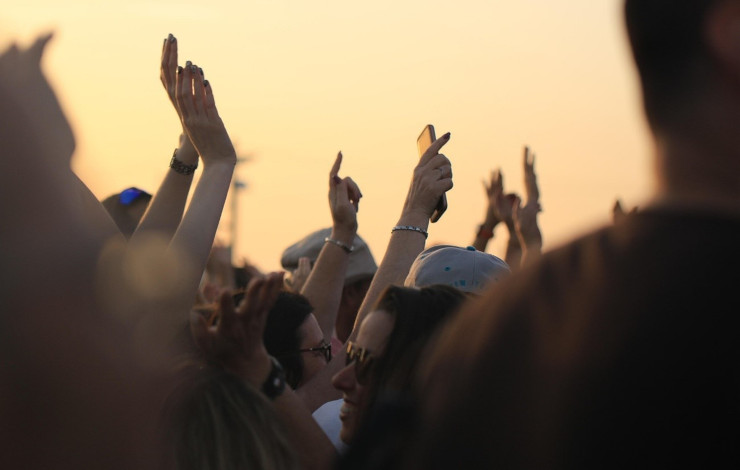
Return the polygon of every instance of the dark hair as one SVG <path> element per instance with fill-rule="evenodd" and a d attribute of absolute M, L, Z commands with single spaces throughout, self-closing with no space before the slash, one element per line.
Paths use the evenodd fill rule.
<path fill-rule="evenodd" d="M 271 403 L 244 380 L 218 367 L 203 366 L 193 363 L 181 369 L 181 381 L 169 396 L 163 409 L 163 429 L 168 451 L 164 467 L 180 470 L 235 470 L 247 468 L 261 468 L 279 470 L 298 469 L 297 459 Z"/>
<path fill-rule="evenodd" d="M 713 0 L 626 0 L 624 9 L 626 26 L 634 58 L 642 84 L 644 106 L 649 123 L 654 130 L 671 125 L 673 119 L 681 114 L 682 109 L 700 89 L 703 78 L 711 69 L 711 61 L 707 49 L 704 36 L 704 26 L 706 13 L 717 2 Z"/>
<path fill-rule="evenodd" d="M 349 449 L 340 456 L 335 466 L 336 470 L 355 469 L 399 468 L 397 458 L 402 452 L 403 447 L 418 430 L 418 413 L 415 406 L 414 385 L 416 369 L 424 359 L 423 355 L 434 336 L 470 296 L 450 285 L 432 285 L 421 288 L 391 286 L 386 289 L 375 306 L 374 310 L 381 310 L 393 316 L 395 320 L 383 353 L 373 367 L 370 378 L 367 404 L 360 418 L 360 426 Z"/>
<path fill-rule="evenodd" d="M 392 395 L 403 394 L 411 389 L 414 372 L 422 359 L 422 353 L 429 340 L 442 324 L 455 312 L 468 297 L 462 291 L 447 285 L 433 285 L 421 288 L 389 286 L 376 303 L 374 310 L 382 310 L 395 318 L 392 330 L 388 338 L 382 355 L 377 361 L 373 369 L 369 384 L 370 389 L 367 411 L 369 413 L 380 395 Z"/>
<path fill-rule="evenodd" d="M 130 238 L 136 229 L 140 221 L 141 208 L 145 209 L 152 199 L 152 195 L 145 191 L 135 187 L 130 187 L 118 193 L 112 194 L 101 201 L 101 203 L 126 238 Z"/>
<path fill-rule="evenodd" d="M 314 309 L 307 298 L 302 295 L 286 291 L 281 291 L 274 306 L 270 311 L 267 317 L 263 339 L 266 350 L 280 362 L 286 374 L 286 381 L 294 390 L 303 378 L 303 355 L 298 353 L 291 353 L 299 350 L 302 338 L 299 333 L 299 328 Z"/>

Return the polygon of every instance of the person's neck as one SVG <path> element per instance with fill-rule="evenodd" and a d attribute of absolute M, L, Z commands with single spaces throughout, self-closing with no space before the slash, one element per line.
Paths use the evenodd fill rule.
<path fill-rule="evenodd" d="M 719 122 L 719 117 L 715 116 L 709 125 L 697 122 L 697 128 L 683 132 L 666 133 L 656 139 L 656 170 L 658 190 L 654 205 L 677 208 L 696 209 L 740 215 L 740 138 L 740 121 L 736 127 L 727 122 Z"/>

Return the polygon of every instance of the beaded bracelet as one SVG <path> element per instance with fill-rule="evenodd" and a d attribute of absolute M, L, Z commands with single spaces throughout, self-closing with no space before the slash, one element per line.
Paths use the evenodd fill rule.
<path fill-rule="evenodd" d="M 392 229 L 392 233 L 398 230 L 403 230 L 414 231 L 420 233 L 426 238 L 428 238 L 428 232 L 422 228 L 414 226 L 394 226 Z"/>
<path fill-rule="evenodd" d="M 336 245 L 342 248 L 345 252 L 350 253 L 352 252 L 354 248 L 349 246 L 342 242 L 338 240 L 327 237 L 324 240 L 325 243 L 331 243 Z"/>
<path fill-rule="evenodd" d="M 185 175 L 192 175 L 198 166 L 198 162 L 192 165 L 188 165 L 184 163 L 176 158 L 177 148 L 173 153 L 172 158 L 170 162 L 170 168 L 176 172 Z"/>

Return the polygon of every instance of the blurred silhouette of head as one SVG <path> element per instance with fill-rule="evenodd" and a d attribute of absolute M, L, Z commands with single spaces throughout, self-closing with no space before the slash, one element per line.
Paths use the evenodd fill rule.
<path fill-rule="evenodd" d="M 133 234 L 145 212 L 152 197 L 152 195 L 145 191 L 135 187 L 130 187 L 118 193 L 109 196 L 102 201 L 102 205 L 110 215 L 124 236 L 128 239 Z"/>

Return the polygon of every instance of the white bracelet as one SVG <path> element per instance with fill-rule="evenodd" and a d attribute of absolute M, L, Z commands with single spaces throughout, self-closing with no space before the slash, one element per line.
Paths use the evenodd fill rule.
<path fill-rule="evenodd" d="M 414 226 L 394 226 L 392 229 L 392 233 L 398 230 L 405 230 L 418 232 L 422 234 L 426 238 L 428 238 L 428 232 L 422 228 Z"/>
<path fill-rule="evenodd" d="M 336 245 L 342 248 L 345 252 L 350 253 L 352 252 L 354 248 L 349 246 L 342 242 L 338 240 L 327 237 L 324 240 L 325 243 L 328 242 Z"/>

